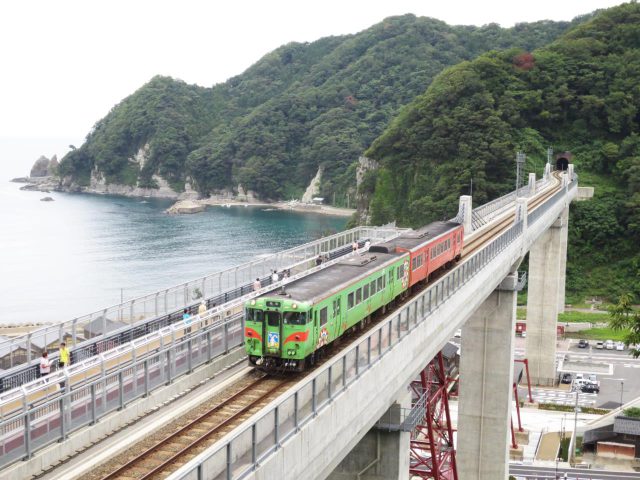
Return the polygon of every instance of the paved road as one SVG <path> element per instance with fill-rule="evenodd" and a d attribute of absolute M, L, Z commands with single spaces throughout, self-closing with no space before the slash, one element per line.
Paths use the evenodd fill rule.
<path fill-rule="evenodd" d="M 509 464 L 509 471 L 510 475 L 515 475 L 517 479 L 528 480 L 541 480 L 556 479 L 579 480 L 611 480 L 634 479 L 640 479 L 640 474 L 631 472 L 576 469 L 567 469 L 561 467 L 557 469 L 557 477 L 555 467 L 540 467 Z"/>
<path fill-rule="evenodd" d="M 559 359 L 568 354 L 572 360 L 577 360 L 607 363 L 613 366 L 613 375 L 599 375 L 601 391 L 595 398 L 591 394 L 581 393 L 580 397 L 585 396 L 589 401 L 594 400 L 591 404 L 580 402 L 583 406 L 593 406 L 611 409 L 619 407 L 621 398 L 623 403 L 640 396 L 640 359 L 635 359 L 629 355 L 628 351 L 585 349 L 578 349 L 576 340 L 562 342 L 557 353 Z M 545 393 L 543 388 L 538 401 L 548 401 L 552 403 L 567 404 L 567 395 L 560 392 L 556 395 Z M 517 357 L 525 357 L 523 344 L 516 347 L 515 352 Z M 520 390 L 519 395 L 523 398 L 524 390 Z"/>
<path fill-rule="evenodd" d="M 532 394 L 535 401 L 539 403 L 551 403 L 563 405 L 575 405 L 575 393 L 559 390 L 540 388 L 533 387 L 532 390 Z M 578 405 L 581 406 L 593 407 L 597 401 L 597 394 L 591 393 L 580 393 L 578 400 Z M 519 388 L 519 394 L 520 398 L 526 398 L 521 396 L 526 394 L 526 389 Z"/>

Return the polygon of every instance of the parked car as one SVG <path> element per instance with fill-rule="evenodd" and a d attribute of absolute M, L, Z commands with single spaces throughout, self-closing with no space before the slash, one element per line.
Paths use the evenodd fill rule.
<path fill-rule="evenodd" d="M 570 384 L 572 381 L 572 375 L 569 373 L 563 373 L 561 377 L 561 383 L 564 384 Z"/>
<path fill-rule="evenodd" d="M 461 338 L 461 329 L 457 329 L 454 335 L 455 338 Z"/>
<path fill-rule="evenodd" d="M 571 391 L 581 390 L 581 388 L 585 385 L 589 383 L 592 383 L 588 380 L 583 378 L 579 379 L 574 379 L 572 385 Z"/>
<path fill-rule="evenodd" d="M 599 393 L 600 389 L 600 388 L 597 384 L 593 383 L 586 383 L 580 387 L 580 391 L 584 393 Z"/>
<path fill-rule="evenodd" d="M 589 342 L 588 341 L 584 339 L 580 339 L 578 343 L 578 348 L 586 348 L 589 346 Z"/>
<path fill-rule="evenodd" d="M 600 341 L 597 341 L 596 344 L 596 348 L 599 349 L 604 349 L 604 342 Z"/>
<path fill-rule="evenodd" d="M 613 341 L 611 340 L 606 340 L 605 344 L 605 348 L 608 350 L 613 350 L 615 347 L 615 345 Z"/>
<path fill-rule="evenodd" d="M 620 351 L 624 351 L 625 347 L 624 343 L 622 342 L 617 342 L 616 345 L 616 350 Z"/>

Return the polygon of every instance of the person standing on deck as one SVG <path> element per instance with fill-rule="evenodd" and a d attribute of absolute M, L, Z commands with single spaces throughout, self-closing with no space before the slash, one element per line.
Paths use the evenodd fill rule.
<path fill-rule="evenodd" d="M 40 376 L 43 377 L 49 374 L 51 370 L 51 366 L 52 362 L 48 357 L 48 352 L 45 350 L 42 355 L 40 362 L 39 368 L 40 370 Z"/>
<path fill-rule="evenodd" d="M 62 342 L 61 344 L 60 342 L 59 355 L 59 365 L 58 363 L 59 368 L 63 368 L 69 365 L 70 363 L 70 353 L 67 347 L 66 348 L 66 343 Z"/>
<path fill-rule="evenodd" d="M 203 299 L 200 304 L 198 308 L 198 315 L 201 316 L 207 311 L 207 308 L 205 300 Z"/>

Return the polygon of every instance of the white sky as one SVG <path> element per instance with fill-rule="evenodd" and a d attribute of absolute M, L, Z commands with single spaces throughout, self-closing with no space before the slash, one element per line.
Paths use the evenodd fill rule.
<path fill-rule="evenodd" d="M 15 146 L 17 142 L 31 141 L 31 151 L 45 143 L 54 151 L 39 151 L 38 155 L 64 154 L 69 141 L 79 145 L 94 123 L 106 115 L 113 106 L 157 74 L 167 75 L 207 87 L 241 73 L 265 54 L 283 44 L 293 41 L 312 41 L 324 36 L 354 33 L 363 30 L 389 16 L 410 13 L 438 18 L 450 24 L 483 24 L 495 22 L 507 27 L 519 22 L 544 19 L 569 20 L 578 15 L 623 3 L 619 0 L 539 0 L 534 2 L 517 0 L 324 0 L 320 1 L 290 0 L 167 1 L 163 0 L 7 0 L 0 3 L 0 165 L 26 155 L 35 160 L 30 150 Z"/>

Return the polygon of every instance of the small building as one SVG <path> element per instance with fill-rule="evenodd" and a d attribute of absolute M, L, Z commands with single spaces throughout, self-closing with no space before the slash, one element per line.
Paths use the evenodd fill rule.
<path fill-rule="evenodd" d="M 453 376 L 458 372 L 460 355 L 459 356 L 460 348 L 457 344 L 451 342 L 447 342 L 441 351 L 443 358 L 444 365 L 448 375 Z"/>
<path fill-rule="evenodd" d="M 84 338 L 87 339 L 93 338 L 119 329 L 129 325 L 115 320 L 105 319 L 102 315 L 87 324 L 84 328 Z"/>
<path fill-rule="evenodd" d="M 26 362 L 27 358 L 27 349 L 25 343 L 17 342 L 13 344 L 4 343 L 11 340 L 10 337 L 0 335 L 0 368 L 6 370 L 10 369 L 15 365 Z M 32 354 L 34 353 L 32 348 Z"/>
<path fill-rule="evenodd" d="M 632 418 L 621 415 L 615 417 L 613 424 L 591 430 L 585 431 L 583 439 L 583 450 L 595 452 L 597 456 L 601 456 L 607 458 L 628 459 L 632 459 L 636 457 L 640 451 L 640 418 Z"/>
<path fill-rule="evenodd" d="M 50 334 L 46 338 L 46 339 L 42 336 L 35 336 L 31 338 L 32 350 L 36 353 L 36 357 L 31 356 L 34 358 L 40 357 L 45 349 L 49 352 L 54 352 L 58 350 L 60 345 L 60 340 L 58 336 L 54 336 Z M 70 347 L 73 339 L 73 335 L 69 332 L 63 332 L 62 337 L 62 342 L 64 342 Z"/>
<path fill-rule="evenodd" d="M 324 200 L 324 198 L 322 197 L 315 197 L 313 198 L 312 199 L 312 203 L 318 205 L 319 205 L 323 204 Z"/>

